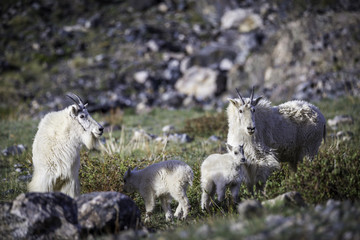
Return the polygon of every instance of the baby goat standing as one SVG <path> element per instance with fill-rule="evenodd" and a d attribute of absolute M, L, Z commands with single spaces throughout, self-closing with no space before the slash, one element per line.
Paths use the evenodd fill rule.
<path fill-rule="evenodd" d="M 209 208 L 210 201 L 209 197 L 213 198 L 215 194 L 215 186 L 219 202 L 220 200 L 221 202 L 224 198 L 226 187 L 229 186 L 231 190 L 234 201 L 237 201 L 239 190 L 241 183 L 245 181 L 246 177 L 241 171 L 241 165 L 245 163 L 246 159 L 244 154 L 243 145 L 233 147 L 227 143 L 228 153 L 222 154 L 213 154 L 207 157 L 204 161 L 201 166 L 201 184 L 202 190 L 201 207 L 203 210 Z"/>
<path fill-rule="evenodd" d="M 175 160 L 170 160 L 153 164 L 141 170 L 134 169 L 133 171 L 129 168 L 125 174 L 124 179 L 124 190 L 131 193 L 131 192 L 138 191 L 144 200 L 146 211 L 145 223 L 150 220 L 150 216 L 155 205 L 155 200 L 158 196 L 160 198 L 163 210 L 164 210 L 167 221 L 171 220 L 172 216 L 170 205 L 171 199 L 175 199 L 179 203 L 174 215 L 178 218 L 182 215 L 182 220 L 187 217 L 190 206 L 186 193 L 188 185 L 192 185 L 193 177 L 193 171 L 188 165 L 183 162 Z"/>

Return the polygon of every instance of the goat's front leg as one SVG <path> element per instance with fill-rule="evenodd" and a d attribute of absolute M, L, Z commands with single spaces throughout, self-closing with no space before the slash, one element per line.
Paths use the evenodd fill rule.
<path fill-rule="evenodd" d="M 217 197 L 219 202 L 222 202 L 225 196 L 225 187 L 226 185 L 222 182 L 216 184 L 216 189 Z"/>
<path fill-rule="evenodd" d="M 232 185 L 230 189 L 232 194 L 232 198 L 235 203 L 238 203 L 238 197 L 240 188 L 239 184 L 236 184 Z"/>
<path fill-rule="evenodd" d="M 154 208 L 155 204 L 155 198 L 154 194 L 150 194 L 150 193 L 145 196 L 143 196 L 145 204 L 146 214 L 144 221 L 144 222 L 148 222 L 150 221 L 150 217 Z"/>

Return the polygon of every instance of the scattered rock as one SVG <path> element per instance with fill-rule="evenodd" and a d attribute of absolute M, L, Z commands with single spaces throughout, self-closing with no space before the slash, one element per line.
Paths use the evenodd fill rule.
<path fill-rule="evenodd" d="M 135 81 L 136 81 L 141 84 L 144 84 L 147 79 L 148 79 L 149 75 L 150 74 L 146 71 L 139 71 L 141 72 L 136 72 L 134 75 L 134 77 Z"/>
<path fill-rule="evenodd" d="M 203 68 L 194 66 L 187 70 L 182 78 L 178 80 L 175 86 L 178 91 L 189 96 L 193 96 L 199 100 L 202 100 L 206 98 L 210 98 L 214 96 L 217 89 L 217 81 L 216 83 L 217 76 L 217 72 L 211 69 L 207 68 Z"/>
<path fill-rule="evenodd" d="M 224 29 L 236 28 L 241 32 L 248 32 L 256 29 L 261 27 L 262 25 L 262 19 L 258 14 L 254 14 L 251 9 L 245 9 L 239 8 L 237 9 L 236 9 L 225 12 L 221 19 L 221 28 Z"/>
<path fill-rule="evenodd" d="M 190 67 L 198 66 L 206 68 L 216 69 L 223 60 L 228 61 L 234 62 L 238 55 L 237 46 L 226 45 L 226 40 L 222 40 L 217 43 L 212 43 L 208 45 L 191 55 L 188 63 Z M 235 38 L 234 43 L 238 40 L 237 39 L 242 37 L 237 35 L 233 38 Z"/>
<path fill-rule="evenodd" d="M 26 146 L 25 146 L 21 144 L 13 146 L 11 146 L 3 150 L 2 149 L 2 153 L 4 156 L 8 156 L 12 155 L 12 156 L 21 154 L 26 150 Z"/>
<path fill-rule="evenodd" d="M 169 134 L 174 132 L 175 128 L 173 125 L 167 125 L 163 127 L 162 130 L 162 131 L 165 135 L 169 135 Z"/>
<path fill-rule="evenodd" d="M 167 139 L 170 141 L 177 143 L 188 143 L 192 141 L 193 139 L 188 135 L 184 133 L 183 134 L 175 133 L 173 134 L 171 134 L 167 136 Z"/>
<path fill-rule="evenodd" d="M 54 2 L 33 2 L 9 5 L 4 11 L 0 28 L 5 38 L 15 40 L 3 49 L 5 53 L 18 49 L 20 62 L 15 64 L 5 55 L 0 58 L 0 69 L 4 72 L 17 71 L 21 79 L 34 78 L 38 81 L 13 81 L 10 75 L 0 75 L 11 91 L 3 92 L 2 101 L 5 105 L 14 106 L 25 99 L 32 104 L 28 112 L 35 116 L 47 110 L 61 109 L 69 103 L 61 100 L 70 87 L 89 100 L 89 111 L 109 111 L 115 108 L 136 108 L 140 112 L 146 113 L 154 107 L 166 107 L 175 108 L 190 106 L 211 107 L 210 101 L 217 101 L 225 91 L 232 94 L 235 87 L 250 89 L 254 85 L 272 101 L 285 101 L 293 98 L 314 101 L 324 98 L 335 98 L 346 95 L 360 96 L 359 52 L 359 4 L 347 1 L 322 4 L 305 3 L 300 6 L 293 1 L 286 4 L 282 2 L 270 3 L 262 1 L 200 0 L 191 3 L 187 1 L 128 1 L 106 0 L 119 10 L 109 13 L 107 4 L 97 1 L 93 3 L 61 4 Z M 195 14 L 202 16 L 205 21 L 179 21 Z M 69 12 L 75 20 L 71 25 L 65 25 L 63 20 Z M 48 19 L 60 20 L 57 25 L 49 24 Z M 186 81 L 190 76 L 199 80 Z M 51 64 L 51 74 L 47 69 L 47 64 Z M 23 71 L 18 71 L 23 65 Z"/>
<path fill-rule="evenodd" d="M 288 192 L 281 195 L 273 199 L 267 200 L 263 202 L 262 203 L 263 206 L 267 206 L 271 207 L 276 206 L 296 206 L 301 207 L 306 206 L 306 204 L 300 193 L 293 191 L 292 192 Z"/>
<path fill-rule="evenodd" d="M 146 132 L 144 129 L 140 129 L 138 130 L 134 130 L 133 136 L 130 141 L 131 142 L 137 142 L 148 141 L 156 138 L 157 136 L 154 135 Z"/>
<path fill-rule="evenodd" d="M 328 119 L 327 124 L 334 130 L 336 130 L 339 126 L 340 125 L 349 124 L 353 124 L 354 121 L 352 117 L 348 115 L 337 115 L 332 119 Z"/>
<path fill-rule="evenodd" d="M 221 138 L 217 136 L 213 135 L 209 137 L 208 140 L 212 142 L 217 142 L 221 141 Z"/>
<path fill-rule="evenodd" d="M 222 60 L 221 61 L 219 65 L 219 69 L 223 71 L 229 71 L 233 66 L 233 62 L 230 60 L 226 58 Z"/>
<path fill-rule="evenodd" d="M 211 227 L 207 224 L 205 224 L 201 226 L 196 230 L 195 235 L 196 237 L 201 239 L 205 239 L 209 238 L 210 233 L 212 232 Z"/>
<path fill-rule="evenodd" d="M 140 226 L 140 211 L 134 202 L 126 195 L 116 192 L 94 192 L 92 193 L 84 194 L 75 199 L 76 201 L 78 209 L 78 215 L 79 223 L 82 228 L 82 231 L 88 233 L 116 233 L 123 230 L 134 229 Z"/>
<path fill-rule="evenodd" d="M 341 145 L 350 141 L 353 139 L 354 133 L 350 131 L 339 131 L 335 134 L 331 134 L 330 137 L 335 141 L 336 145 L 336 149 L 339 149 L 340 145 Z"/>
<path fill-rule="evenodd" d="M 78 223 L 76 202 L 71 198 L 64 194 L 57 192 L 52 193 L 28 193 L 19 195 L 12 203 L 0 203 L 0 231 L 3 237 L 7 239 L 80 239 L 80 227 Z"/>
<path fill-rule="evenodd" d="M 254 216 L 258 216 L 262 214 L 262 206 L 260 202 L 256 200 L 244 200 L 238 205 L 237 209 L 240 216 L 240 218 L 242 218 L 246 219 Z"/>
<path fill-rule="evenodd" d="M 336 136 L 338 140 L 343 142 L 348 141 L 349 141 L 353 138 L 354 134 L 353 132 L 349 131 L 340 131 L 336 133 Z"/>

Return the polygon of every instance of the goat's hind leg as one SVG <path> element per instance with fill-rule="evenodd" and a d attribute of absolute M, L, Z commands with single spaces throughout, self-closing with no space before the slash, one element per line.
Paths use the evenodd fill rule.
<path fill-rule="evenodd" d="M 182 186 L 178 188 L 178 192 L 174 193 L 172 196 L 177 202 L 178 200 L 178 205 L 174 215 L 177 218 L 185 219 L 187 217 L 189 209 L 190 209 L 189 199 L 187 197 L 186 192 L 187 186 Z"/>
<path fill-rule="evenodd" d="M 163 196 L 160 198 L 161 202 L 162 208 L 165 213 L 166 221 L 171 221 L 173 217 L 171 210 L 170 201 L 171 201 L 168 196 Z"/>
<path fill-rule="evenodd" d="M 210 200 L 210 198 L 214 196 L 215 192 L 215 187 L 213 182 L 211 181 L 209 181 L 202 184 L 203 191 L 202 189 L 201 206 L 202 210 L 209 210 Z"/>

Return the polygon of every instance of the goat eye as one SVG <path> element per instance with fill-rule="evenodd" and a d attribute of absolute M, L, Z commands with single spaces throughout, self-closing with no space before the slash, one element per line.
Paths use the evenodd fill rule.
<path fill-rule="evenodd" d="M 86 116 L 84 115 L 80 115 L 80 118 L 84 118 Z"/>
<path fill-rule="evenodd" d="M 242 113 L 243 112 L 240 108 L 239 112 Z"/>
<path fill-rule="evenodd" d="M 234 154 L 237 155 L 240 153 L 236 151 L 235 150 Z"/>

